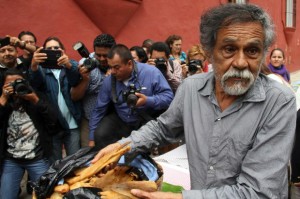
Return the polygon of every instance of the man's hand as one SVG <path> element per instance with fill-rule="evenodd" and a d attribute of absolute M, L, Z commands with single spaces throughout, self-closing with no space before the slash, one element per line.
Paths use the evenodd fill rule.
<path fill-rule="evenodd" d="M 29 101 L 34 104 L 37 104 L 38 100 L 39 102 L 39 97 L 37 96 L 35 92 L 34 92 L 27 94 L 23 95 L 19 95 L 17 96 L 25 100 Z"/>
<path fill-rule="evenodd" d="M 100 158 L 109 153 L 119 148 L 120 146 L 121 148 L 121 144 L 119 143 L 115 143 L 111 144 L 100 150 L 98 153 L 91 162 L 93 164 L 99 160 Z"/>
<path fill-rule="evenodd" d="M 151 65 L 155 66 L 156 64 L 155 63 L 155 59 L 148 59 L 147 63 L 150 65 Z"/>
<path fill-rule="evenodd" d="M 62 56 L 57 60 L 57 64 L 60 66 L 64 66 L 69 69 L 73 66 L 71 64 L 69 59 L 70 58 L 66 55 L 64 50 L 61 50 L 62 54 Z"/>
<path fill-rule="evenodd" d="M 187 77 L 188 71 L 188 66 L 185 64 L 183 64 L 181 65 L 182 69 L 182 77 L 185 78 Z"/>
<path fill-rule="evenodd" d="M 94 147 L 95 146 L 95 142 L 91 140 L 90 142 L 89 140 L 88 146 L 90 147 Z"/>
<path fill-rule="evenodd" d="M 131 192 L 133 195 L 139 198 L 144 199 L 183 199 L 182 194 L 178 194 L 167 192 L 148 192 L 137 189 L 132 189 Z"/>
<path fill-rule="evenodd" d="M 139 107 L 144 105 L 145 103 L 146 105 L 147 97 L 147 96 L 141 93 L 137 93 L 137 91 L 135 94 L 138 98 L 136 105 L 136 107 Z"/>
<path fill-rule="evenodd" d="M 82 77 L 83 80 L 89 80 L 90 71 L 83 65 L 80 65 L 79 68 L 79 72 Z"/>
<path fill-rule="evenodd" d="M 42 47 L 39 48 L 34 52 L 31 64 L 31 69 L 34 71 L 38 70 L 38 64 L 42 63 L 43 61 L 44 63 L 47 58 L 47 54 L 45 53 L 40 53 L 40 51 L 44 48 Z"/>
<path fill-rule="evenodd" d="M 7 102 L 9 97 L 13 92 L 13 89 L 11 85 L 9 84 L 5 84 L 2 89 L 2 94 L 0 98 L 0 103 L 3 107 Z"/>

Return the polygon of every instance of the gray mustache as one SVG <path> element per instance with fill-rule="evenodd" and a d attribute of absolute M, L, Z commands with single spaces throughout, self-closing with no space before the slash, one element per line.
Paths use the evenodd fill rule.
<path fill-rule="evenodd" d="M 230 78 L 236 78 L 249 79 L 254 76 L 253 75 L 248 69 L 241 70 L 237 70 L 237 69 L 232 68 L 230 69 L 224 74 L 222 78 L 224 81 Z"/>

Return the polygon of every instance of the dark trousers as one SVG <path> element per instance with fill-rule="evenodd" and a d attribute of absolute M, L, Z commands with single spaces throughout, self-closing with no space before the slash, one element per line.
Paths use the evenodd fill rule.
<path fill-rule="evenodd" d="M 297 121 L 296 125 L 295 140 L 293 149 L 291 159 L 291 181 L 295 183 L 298 182 L 300 182 L 300 179 L 297 177 L 300 177 L 300 141 L 300 110 L 298 110 L 297 113 Z"/>
<path fill-rule="evenodd" d="M 104 148 L 104 147 L 117 141 L 124 137 L 128 137 L 131 133 L 132 131 L 137 129 L 140 126 L 131 126 L 122 121 L 118 115 L 114 112 L 111 113 L 103 117 L 95 131 L 94 135 L 95 147 L 98 150 Z"/>

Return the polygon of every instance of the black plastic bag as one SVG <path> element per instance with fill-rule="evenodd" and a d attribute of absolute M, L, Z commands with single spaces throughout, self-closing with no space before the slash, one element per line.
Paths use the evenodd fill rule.
<path fill-rule="evenodd" d="M 90 187 L 89 188 L 85 187 L 81 187 L 70 191 L 64 195 L 63 199 L 101 199 L 100 195 L 98 193 L 102 191 L 100 188 Z"/>
<path fill-rule="evenodd" d="M 62 160 L 58 160 L 50 166 L 50 168 L 39 178 L 37 182 L 33 183 L 31 181 L 31 186 L 32 186 L 35 192 L 37 199 L 43 199 L 49 197 L 50 197 L 53 192 L 54 188 L 60 180 L 69 175 L 73 173 L 71 172 L 77 169 L 84 166 L 91 160 L 92 160 L 97 152 L 92 149 L 94 148 L 86 147 L 85 147 L 76 152 L 75 154 L 68 156 Z"/>

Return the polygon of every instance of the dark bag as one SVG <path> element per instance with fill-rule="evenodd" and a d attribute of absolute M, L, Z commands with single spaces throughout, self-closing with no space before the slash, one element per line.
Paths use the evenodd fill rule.
<path fill-rule="evenodd" d="M 86 165 L 90 160 L 92 160 L 97 152 L 92 149 L 94 148 L 86 147 L 81 149 L 74 154 L 67 157 L 61 160 L 58 160 L 53 164 L 50 167 L 37 181 L 38 182 L 31 182 L 31 186 L 32 186 L 35 192 L 37 199 L 43 199 L 49 197 L 50 197 L 53 192 L 54 188 L 61 179 L 70 174 L 75 170 Z"/>
<path fill-rule="evenodd" d="M 101 199 L 100 195 L 98 193 L 102 191 L 101 189 L 92 187 L 87 188 L 83 187 L 69 191 L 67 194 L 64 195 L 63 199 Z"/>

